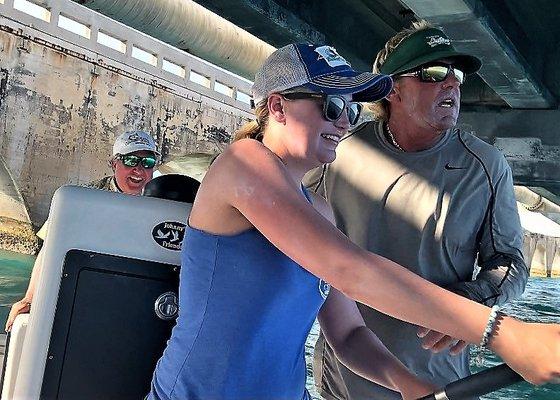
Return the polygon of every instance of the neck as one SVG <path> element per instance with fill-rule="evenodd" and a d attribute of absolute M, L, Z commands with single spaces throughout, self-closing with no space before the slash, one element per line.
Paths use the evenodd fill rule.
<path fill-rule="evenodd" d="M 390 118 L 387 122 L 388 131 L 393 135 L 389 135 L 389 142 L 398 149 L 407 152 L 413 152 L 425 150 L 433 147 L 441 138 L 445 130 L 440 131 L 431 127 L 427 129 L 412 125 L 407 123 L 407 119 L 402 120 L 395 118 Z"/>
<path fill-rule="evenodd" d="M 301 183 L 305 174 L 312 169 L 301 160 L 291 155 L 282 142 L 271 139 L 276 136 L 265 134 L 262 141 L 265 146 L 278 157 L 285 167 L 287 172 L 294 182 L 299 186 Z"/>

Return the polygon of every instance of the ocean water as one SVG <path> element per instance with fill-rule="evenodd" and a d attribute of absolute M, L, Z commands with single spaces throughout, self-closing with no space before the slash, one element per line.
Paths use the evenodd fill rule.
<path fill-rule="evenodd" d="M 527 321 L 552 322 L 560 323 L 560 279 L 531 278 L 523 297 L 509 305 L 505 310 L 509 314 Z M 11 304 L 21 298 L 26 290 L 32 267 L 35 257 L 0 250 L 0 320 L 3 329 Z M 482 397 L 486 400 L 560 400 L 560 385 L 547 385 L 539 387 L 535 387 L 525 383 L 520 383 Z M 320 399 L 314 387 L 311 368 L 313 346 L 317 339 L 319 325 L 315 324 L 306 343 L 306 353 L 308 368 L 308 378 L 307 385 L 313 399 Z M 501 361 L 489 354 L 487 365 L 491 366 L 496 365 Z M 473 365 L 473 370 L 478 371 L 477 367 Z"/>
<path fill-rule="evenodd" d="M 530 278 L 525 292 L 521 298 L 504 308 L 505 313 L 526 321 L 551 322 L 560 323 L 560 279 L 542 278 Z M 536 387 L 523 382 L 484 396 L 482 400 L 560 400 L 560 385 L 547 385 Z M 317 339 L 318 333 L 318 324 L 316 323 L 313 327 L 306 344 L 307 372 L 307 386 L 314 400 L 321 399 L 314 387 L 311 367 L 311 363 L 313 351 L 313 346 Z M 488 352 L 486 367 L 491 367 L 501 363 L 499 359 Z M 471 362 L 473 373 L 482 370 Z"/>
<path fill-rule="evenodd" d="M 16 301 L 22 298 L 26 291 L 35 257 L 7 251 L 0 250 L 0 321 L 1 329 L 3 330 L 11 305 Z"/>

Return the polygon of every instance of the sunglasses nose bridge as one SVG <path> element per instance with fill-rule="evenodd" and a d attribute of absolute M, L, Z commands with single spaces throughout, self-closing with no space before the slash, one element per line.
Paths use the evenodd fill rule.
<path fill-rule="evenodd" d="M 447 72 L 443 81 L 447 81 L 450 77 L 452 82 L 457 82 L 460 86 L 464 81 L 464 73 L 460 70 L 452 65 L 448 65 L 447 68 Z"/>
<path fill-rule="evenodd" d="M 449 68 L 444 80 L 444 82 L 448 82 L 448 83 L 460 85 L 464 82 L 464 78 L 463 73 L 459 70 L 458 70 L 451 66 L 449 66 Z"/>
<path fill-rule="evenodd" d="M 326 119 L 332 122 L 336 125 L 340 127 L 345 127 L 346 125 L 353 126 L 351 115 L 352 111 L 351 110 L 352 102 L 347 100 L 341 96 L 333 96 L 327 98 L 325 102 L 325 115 Z M 341 110 L 335 115 L 329 116 L 328 113 L 329 106 L 329 102 L 333 102 L 336 101 L 340 101 L 341 104 L 335 105 Z M 346 118 L 343 117 L 346 116 Z"/>
<path fill-rule="evenodd" d="M 346 128 L 352 125 L 351 122 L 350 113 L 350 109 L 348 104 L 345 104 L 345 106 L 342 112 L 337 120 L 335 121 L 335 125 L 342 128 Z"/>

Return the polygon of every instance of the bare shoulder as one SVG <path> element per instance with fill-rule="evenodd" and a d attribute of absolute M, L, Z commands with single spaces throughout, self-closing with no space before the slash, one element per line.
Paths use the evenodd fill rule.
<path fill-rule="evenodd" d="M 215 162 L 222 161 L 246 163 L 256 161 L 263 161 L 271 159 L 277 159 L 273 152 L 269 149 L 260 141 L 252 139 L 241 139 L 229 145 L 226 149 L 216 160 Z"/>
<path fill-rule="evenodd" d="M 224 180 L 230 183 L 241 180 L 250 179 L 257 179 L 259 175 L 264 175 L 283 166 L 278 157 L 262 143 L 253 139 L 242 139 L 231 144 L 214 161 L 205 178 L 206 181 L 218 181 L 220 185 Z"/>
<path fill-rule="evenodd" d="M 325 198 L 318 194 L 309 190 L 308 192 L 312 200 L 312 203 L 314 207 L 322 216 L 328 220 L 333 224 L 335 224 L 335 219 L 333 211 L 330 205 Z"/>
<path fill-rule="evenodd" d="M 254 197 L 268 186 L 264 183 L 272 178 L 283 174 L 284 166 L 276 155 L 260 142 L 252 139 L 245 139 L 233 143 L 221 154 L 217 157 L 204 178 L 196 197 L 189 219 L 192 226 L 217 234 L 234 234 L 251 227 L 252 225 L 239 209 L 239 201 L 256 203 Z"/>

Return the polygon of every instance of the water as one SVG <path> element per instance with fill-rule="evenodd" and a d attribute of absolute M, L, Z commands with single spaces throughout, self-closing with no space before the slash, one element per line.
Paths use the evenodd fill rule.
<path fill-rule="evenodd" d="M 527 321 L 554 322 L 560 323 L 560 280 L 554 279 L 531 278 L 523 297 L 509 306 L 504 310 L 509 314 Z M 25 292 L 35 257 L 0 250 L 0 322 L 3 330 L 3 325 L 6 320 L 11 304 L 21 298 Z M 540 400 L 560 400 L 560 385 L 547 385 L 540 387 L 534 387 L 526 383 L 521 383 L 485 396 L 483 400 L 519 400 L 523 399 Z M 314 387 L 311 369 L 311 362 L 313 347 L 318 335 L 318 328 L 317 323 L 313 328 L 306 345 L 306 354 L 308 362 L 308 387 L 314 399 L 320 399 Z M 488 364 L 492 366 L 498 364 L 499 360 L 495 357 L 490 356 Z M 473 370 L 478 370 L 473 365 Z"/>
<path fill-rule="evenodd" d="M 0 328 L 3 330 L 11 305 L 16 301 L 21 299 L 25 293 L 34 261 L 36 257 L 7 251 L 0 250 Z"/>
<path fill-rule="evenodd" d="M 560 279 L 530 278 L 524 296 L 503 309 L 506 313 L 526 321 L 552 322 L 560 323 Z M 536 387 L 524 382 L 484 396 L 483 400 L 523 400 L 527 399 L 534 400 L 560 400 L 560 385 L 547 385 Z M 306 353 L 308 372 L 307 386 L 313 399 L 321 399 L 314 387 L 311 369 L 312 363 L 313 346 L 317 339 L 318 333 L 318 324 L 316 323 L 313 327 L 306 344 Z M 501 363 L 500 359 L 488 353 L 487 362 L 487 368 Z M 480 370 L 471 361 L 471 367 L 474 373 Z"/>

